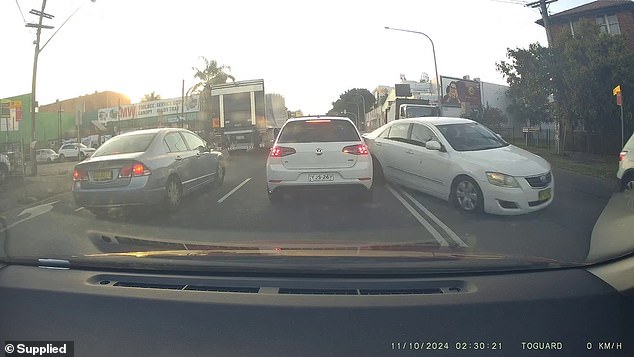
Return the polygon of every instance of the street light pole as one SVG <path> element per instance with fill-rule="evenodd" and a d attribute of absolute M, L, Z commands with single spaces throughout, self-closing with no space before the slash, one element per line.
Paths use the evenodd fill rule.
<path fill-rule="evenodd" d="M 36 96 L 36 85 L 37 67 L 40 50 L 40 41 L 43 18 L 47 0 L 42 0 L 42 4 L 40 13 L 36 32 L 36 36 L 33 65 L 32 76 L 31 108 L 31 142 L 29 146 L 31 165 L 31 175 L 35 176 L 37 173 L 36 152 L 33 144 L 36 140 L 36 116 L 35 111 L 37 107 Z"/>
<path fill-rule="evenodd" d="M 441 108 L 441 85 L 438 73 L 436 55 L 435 51 L 435 47 L 432 39 L 426 34 L 422 32 L 410 30 L 403 29 L 393 28 L 386 26 L 385 25 L 385 29 L 389 30 L 406 32 L 418 34 L 422 35 L 428 38 L 431 43 L 434 61 L 435 72 L 437 84 L 437 90 L 438 102 L 439 112 Z M 443 113 L 438 113 L 441 114 Z"/>
<path fill-rule="evenodd" d="M 363 123 L 365 126 L 365 118 L 366 108 L 364 96 L 359 94 L 353 94 L 354 96 L 361 97 L 363 105 Z M 361 124 L 360 122 L 359 124 Z"/>
<path fill-rule="evenodd" d="M 357 112 L 356 125 L 358 128 L 358 124 L 360 116 L 360 110 L 358 102 L 341 102 L 344 104 L 355 104 L 357 107 Z"/>

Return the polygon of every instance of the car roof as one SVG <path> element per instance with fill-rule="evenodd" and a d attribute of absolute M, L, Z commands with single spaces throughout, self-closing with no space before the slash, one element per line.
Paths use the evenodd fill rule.
<path fill-rule="evenodd" d="M 464 118 L 446 117 L 421 117 L 419 118 L 413 118 L 401 119 L 395 122 L 423 123 L 435 125 L 457 124 L 461 124 L 476 123 L 475 121 L 468 119 Z"/>
<path fill-rule="evenodd" d="M 305 117 L 291 118 L 286 121 L 289 122 L 295 122 L 313 120 L 318 120 L 322 119 L 329 120 L 342 120 L 352 122 L 349 118 L 345 117 L 331 116 L 307 116 Z"/>
<path fill-rule="evenodd" d="M 117 135 L 121 137 L 126 136 L 131 136 L 143 134 L 148 134 L 165 133 L 175 131 L 188 131 L 187 129 L 181 128 L 155 128 L 151 129 L 142 129 L 129 132 Z"/>

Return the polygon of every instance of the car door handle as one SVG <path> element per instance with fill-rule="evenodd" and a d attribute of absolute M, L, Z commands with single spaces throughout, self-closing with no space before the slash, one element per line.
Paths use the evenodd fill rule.
<path fill-rule="evenodd" d="M 182 160 L 182 157 L 180 156 L 176 156 L 175 160 L 178 161 Z"/>
<path fill-rule="evenodd" d="M 414 153 L 414 151 L 410 150 L 405 151 L 406 155 L 407 154 L 413 155 Z"/>
<path fill-rule="evenodd" d="M 378 146 L 382 146 L 382 143 L 376 142 L 375 141 L 375 145 Z"/>

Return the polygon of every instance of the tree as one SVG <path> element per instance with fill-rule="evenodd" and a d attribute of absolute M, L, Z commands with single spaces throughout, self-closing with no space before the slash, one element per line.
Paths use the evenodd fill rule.
<path fill-rule="evenodd" d="M 575 35 L 564 34 L 557 38 L 553 46 L 549 48 L 534 44 L 525 49 L 507 50 L 509 62 L 503 61 L 495 65 L 505 77 L 510 86 L 509 93 L 512 103 L 508 110 L 533 124 L 556 118 L 562 126 L 561 138 L 565 148 L 566 137 L 576 129 L 584 129 L 587 134 L 585 151 L 615 151 L 620 142 L 601 140 L 608 135 L 614 137 L 616 132 L 620 133 L 620 125 L 618 109 L 612 96 L 612 88 L 619 84 L 623 87 L 624 103 L 624 112 L 627 113 L 628 129 L 632 126 L 632 114 L 634 95 L 625 88 L 634 90 L 634 53 L 627 45 L 623 36 L 602 33 L 594 21 L 586 20 L 575 23 Z M 553 95 L 554 103 L 549 106 L 548 101 L 549 95 Z M 592 136 L 595 140 L 595 146 L 591 141 Z"/>
<path fill-rule="evenodd" d="M 339 115 L 345 111 L 350 113 L 354 113 L 353 117 L 357 115 L 357 103 L 359 107 L 361 119 L 359 123 L 360 125 L 364 125 L 363 117 L 365 113 L 369 112 L 374 107 L 375 101 L 374 95 L 366 89 L 353 88 L 344 92 L 336 101 L 332 103 L 332 109 L 327 112 L 327 115 Z M 365 102 L 365 108 L 362 106 Z M 363 101 L 361 98 L 362 95 Z"/>
<path fill-rule="evenodd" d="M 194 67 L 191 69 L 195 71 L 194 78 L 199 81 L 188 91 L 188 95 L 200 93 L 203 89 L 208 88 L 212 85 L 227 83 L 228 80 L 235 81 L 235 77 L 232 75 L 227 73 L 227 71 L 231 71 L 231 67 L 226 65 L 218 65 L 217 60 L 209 60 L 203 56 L 201 58 L 204 62 L 202 69 Z"/>
<path fill-rule="evenodd" d="M 491 107 L 487 104 L 483 109 L 479 122 L 483 124 L 495 132 L 500 133 L 503 124 L 507 122 L 507 118 L 503 111 L 499 108 Z"/>
<path fill-rule="evenodd" d="M 141 100 L 141 102 L 145 102 L 158 100 L 162 99 L 160 95 L 155 93 L 155 91 L 150 92 L 152 93 L 146 94 L 144 96 Z"/>

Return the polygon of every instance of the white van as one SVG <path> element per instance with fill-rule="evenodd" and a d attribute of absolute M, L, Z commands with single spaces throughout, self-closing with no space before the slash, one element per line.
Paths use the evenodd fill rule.
<path fill-rule="evenodd" d="M 634 133 L 627 142 L 623 148 L 620 154 L 619 163 L 619 168 L 617 172 L 617 177 L 620 181 L 621 191 L 634 191 Z"/>

